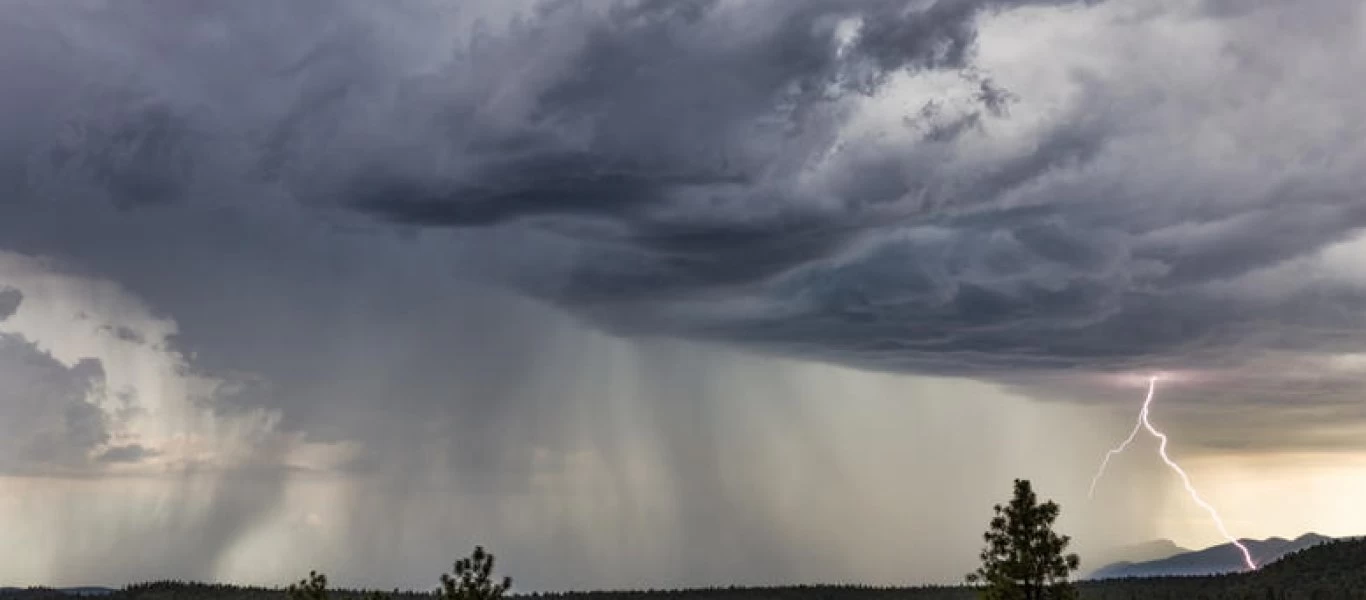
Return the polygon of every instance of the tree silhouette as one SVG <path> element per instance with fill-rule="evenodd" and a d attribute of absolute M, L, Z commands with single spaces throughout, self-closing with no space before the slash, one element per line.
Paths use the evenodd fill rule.
<path fill-rule="evenodd" d="M 501 583 L 495 583 L 492 576 L 495 560 L 493 555 L 485 551 L 482 546 L 476 546 L 473 555 L 454 562 L 454 574 L 441 574 L 441 589 L 437 590 L 437 595 L 444 600 L 498 600 L 506 594 L 512 585 L 512 578 L 504 577 Z"/>
<path fill-rule="evenodd" d="M 290 585 L 287 590 L 288 600 L 328 600 L 327 579 L 325 575 L 316 571 L 310 571 L 308 578 L 299 581 Z"/>
<path fill-rule="evenodd" d="M 1071 571 L 1077 569 L 1080 561 L 1076 554 L 1064 554 L 1071 537 L 1056 534 L 1051 528 L 1059 513 L 1059 506 L 1050 500 L 1040 505 L 1029 480 L 1015 479 L 1014 496 L 1007 506 L 996 505 L 989 529 L 983 536 L 986 546 L 981 553 L 982 567 L 966 576 L 968 583 L 979 588 L 982 597 L 988 600 L 1058 600 L 1077 598 L 1076 590 L 1067 579 Z"/>

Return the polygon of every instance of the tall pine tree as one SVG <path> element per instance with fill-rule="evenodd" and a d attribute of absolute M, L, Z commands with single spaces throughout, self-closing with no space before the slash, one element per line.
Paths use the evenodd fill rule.
<path fill-rule="evenodd" d="M 1040 505 L 1029 480 L 1016 479 L 1014 483 L 1014 496 L 1007 506 L 996 505 L 989 529 L 983 536 L 986 544 L 980 555 L 982 567 L 967 576 L 968 583 L 978 587 L 986 600 L 1070 600 L 1076 598 L 1076 589 L 1068 580 L 1069 574 L 1078 568 L 1080 560 L 1076 554 L 1064 554 L 1071 538 L 1056 533 L 1051 529 L 1059 514 L 1059 506 L 1050 500 Z"/>
<path fill-rule="evenodd" d="M 481 546 L 477 546 L 470 557 L 458 560 L 454 565 L 454 574 L 441 574 L 441 587 L 436 594 L 441 600 L 500 600 L 511 589 L 512 581 L 511 577 L 504 577 L 500 582 L 495 580 L 493 574 L 495 558 Z"/>

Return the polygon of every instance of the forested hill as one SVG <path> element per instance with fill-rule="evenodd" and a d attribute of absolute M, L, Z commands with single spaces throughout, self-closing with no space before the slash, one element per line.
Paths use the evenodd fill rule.
<path fill-rule="evenodd" d="M 1366 600 L 1366 539 L 1331 541 L 1290 554 L 1254 572 L 1215 576 L 1115 579 L 1081 585 L 1083 599 L 1111 600 L 1146 599 L 1179 600 Z"/>
<path fill-rule="evenodd" d="M 1294 553 L 1255 572 L 1216 576 L 1118 579 L 1080 583 L 1081 600 L 1366 600 L 1366 539 L 1333 541 Z M 512 600 L 975 600 L 974 590 L 962 587 L 886 588 L 859 586 L 796 586 L 759 588 L 723 588 L 535 594 L 514 596 Z M 101 596 L 99 600 L 285 600 L 284 589 L 170 582 L 133 585 Z M 62 600 L 72 597 L 55 590 L 34 589 L 0 591 L 0 600 Z M 330 600 L 363 600 L 366 596 L 360 591 L 333 591 Z M 396 595 L 395 600 L 430 600 L 431 594 L 405 593 Z"/>

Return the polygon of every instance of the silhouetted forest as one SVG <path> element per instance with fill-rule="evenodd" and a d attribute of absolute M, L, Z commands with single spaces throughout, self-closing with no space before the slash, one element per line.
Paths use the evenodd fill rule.
<path fill-rule="evenodd" d="M 1081 599 L 1089 600 L 1366 600 L 1366 539 L 1330 542 L 1292 554 L 1255 572 L 1216 576 L 1149 578 L 1078 582 Z M 745 588 L 739 587 L 694 589 L 513 594 L 509 596 L 526 600 L 976 600 L 975 590 L 962 586 L 935 586 L 908 588 L 857 586 L 794 586 L 788 587 Z M 100 600 L 286 600 L 286 589 L 166 581 L 132 585 L 100 596 Z M 68 600 L 70 595 L 51 589 L 33 588 L 0 592 L 0 600 Z M 330 600 L 365 600 L 372 592 L 358 590 L 329 590 Z M 433 592 L 390 592 L 394 600 L 432 600 Z"/>

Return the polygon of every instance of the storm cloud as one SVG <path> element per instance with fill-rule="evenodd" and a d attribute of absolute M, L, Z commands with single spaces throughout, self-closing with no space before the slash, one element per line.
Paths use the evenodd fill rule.
<path fill-rule="evenodd" d="M 1012 424 L 1059 410 L 1092 425 L 1136 390 L 1112 383 L 1131 373 L 1170 372 L 1173 431 L 1197 453 L 1356 449 L 1366 415 L 1358 406 L 1366 312 L 1366 117 L 1357 83 L 1366 73 L 1366 17 L 1358 3 L 1149 3 L 988 0 L 709 0 L 572 2 L 33 2 L 0 8 L 0 268 L 0 367 L 10 380 L 39 382 L 3 400 L 20 435 L 7 438 L 0 469 L 15 476 L 63 474 L 93 487 L 100 474 L 150 478 L 135 500 L 184 509 L 102 530 L 112 546 L 168 522 L 176 532 L 216 531 L 214 545 L 160 544 L 165 570 L 97 562 L 98 546 L 50 548 L 42 569 L 66 560 L 107 576 L 294 577 L 252 559 L 263 551 L 343 545 L 351 555 L 307 555 L 360 570 L 361 581 L 412 581 L 444 565 L 411 560 L 387 573 L 366 570 L 404 552 L 450 552 L 446 521 L 469 537 L 495 539 L 544 586 L 786 580 L 817 558 L 799 549 L 833 537 L 851 553 L 889 521 L 936 539 L 957 536 L 977 515 L 954 512 L 942 531 L 901 520 L 889 496 L 868 497 L 869 519 L 842 523 L 839 495 L 787 459 L 850 474 L 848 488 L 867 490 L 885 474 L 862 469 L 852 432 L 881 420 L 838 403 L 841 389 L 882 408 L 904 385 L 966 396 L 959 414 L 924 397 L 902 398 L 915 442 L 885 431 L 880 452 L 914 452 L 916 472 L 947 487 L 960 467 L 1003 479 L 1024 468 L 1067 487 L 1090 474 L 1019 464 L 1003 452 L 963 446 L 933 424 L 1012 432 Z M 896 541 L 869 542 L 863 565 L 828 565 L 830 578 L 856 573 L 894 580 Z M 1047 447 L 1049 423 L 1021 438 L 1060 465 L 1069 447 Z M 931 557 L 919 576 L 957 576 L 958 563 Z M 944 443 L 959 452 L 953 466 L 929 458 Z M 596 555 L 559 564 L 556 555 L 587 547 Z M 1152 510 L 1123 505 L 1144 532 Z M 895 494 L 931 506 L 928 494 L 897 486 Z M 1087 531 L 1131 535 L 1097 517 Z M 634 577 L 602 566 L 635 561 Z M 521 523 L 538 522 L 551 539 L 530 535 Z"/>
<path fill-rule="evenodd" d="M 501 231 L 527 248 L 514 264 L 472 269 L 463 253 L 451 252 L 451 270 L 468 270 L 588 317 L 615 331 L 718 338 L 868 367 L 954 373 L 1023 368 L 1114 368 L 1183 363 L 1205 348 L 1351 346 L 1340 332 L 1360 329 L 1361 290 L 1350 280 L 1289 281 L 1252 301 L 1241 297 L 1241 281 L 1351 239 L 1366 221 L 1358 168 L 1360 118 L 1346 109 L 1339 82 L 1360 60 L 1345 52 L 1334 63 L 1291 72 L 1258 103 L 1245 100 L 1285 59 L 1253 47 L 1260 23 L 1281 13 L 1274 5 L 1230 15 L 1190 15 L 1190 5 L 1136 18 L 1135 31 L 1183 13 L 1206 24 L 1187 66 L 1160 63 L 1170 81 L 1143 80 L 1139 59 L 1172 60 L 1166 53 L 1115 60 L 1104 71 L 1074 67 L 1065 91 L 1033 88 L 980 66 L 979 23 L 995 14 L 1047 9 L 1048 3 L 962 2 L 548 2 L 497 24 L 482 20 L 446 36 L 386 36 L 396 26 L 431 34 L 420 19 L 469 19 L 474 7 L 425 6 L 431 13 L 344 3 L 324 8 L 93 6 L 22 5 L 11 10 L 10 64 L 26 124 L 8 143 L 29 168 L 11 205 L 53 201 L 44 184 L 131 210 L 291 211 L 286 202 L 355 227 Z M 1278 103 L 1291 87 L 1329 109 L 1290 119 Z M 902 89 L 940 73 L 948 89 L 935 96 Z M 1223 77 L 1221 90 L 1175 85 L 1199 72 Z M 1065 11 L 1106 11 L 1096 22 L 1125 18 L 1122 8 L 1070 6 Z M 1345 5 L 1310 12 L 1340 12 L 1340 22 L 1360 21 L 1356 9 Z M 1288 46 L 1312 45 L 1291 31 Z M 1285 140 L 1273 146 L 1239 138 Z"/>

